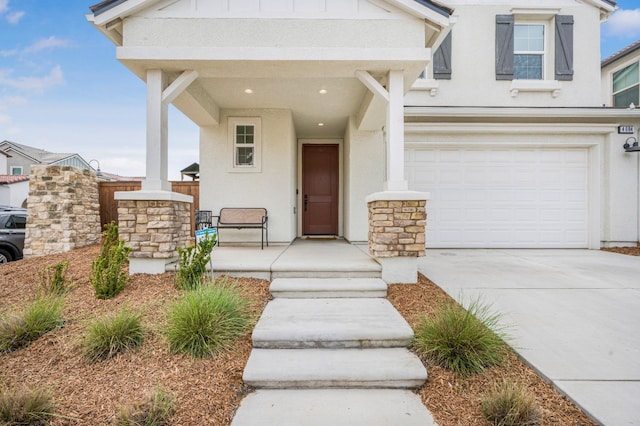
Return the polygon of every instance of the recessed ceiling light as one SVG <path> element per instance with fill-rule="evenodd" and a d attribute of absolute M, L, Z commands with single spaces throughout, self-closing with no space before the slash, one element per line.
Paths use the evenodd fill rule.
<path fill-rule="evenodd" d="M 249 88 L 248 88 L 243 91 L 247 94 L 252 94 L 253 92 L 253 90 Z"/>
<path fill-rule="evenodd" d="M 327 90 L 325 89 L 320 89 L 319 92 L 321 94 L 326 94 L 327 92 Z"/>
<path fill-rule="evenodd" d="M 319 127 L 323 127 L 324 125 L 324 123 L 323 122 L 319 122 L 318 125 Z"/>

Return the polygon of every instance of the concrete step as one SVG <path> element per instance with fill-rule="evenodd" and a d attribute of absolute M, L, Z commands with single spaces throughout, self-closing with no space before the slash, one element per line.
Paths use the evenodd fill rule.
<path fill-rule="evenodd" d="M 385 348 L 383 349 L 253 349 L 251 353 L 243 374 L 244 381 L 249 385 L 262 388 L 412 388 L 421 386 L 427 380 L 427 372 L 419 358 L 405 348 Z"/>
<path fill-rule="evenodd" d="M 273 269 L 271 272 L 271 279 L 286 278 L 381 278 L 382 275 L 380 270 L 347 271 L 334 270 L 329 265 L 328 268 L 312 270 L 307 268 L 303 270 L 291 270 L 286 268 L 282 269 Z"/>
<path fill-rule="evenodd" d="M 260 390 L 247 396 L 242 402 L 231 424 L 233 426 L 300 426 L 325 426 L 329 425 L 352 426 L 431 426 L 436 425 L 431 415 L 416 395 L 409 391 L 384 389 L 377 390 L 331 389 L 329 390 Z"/>
<path fill-rule="evenodd" d="M 386 297 L 387 293 L 387 285 L 382 279 L 376 278 L 279 278 L 271 282 L 270 291 L 273 297 L 290 298 L 371 298 Z"/>
<path fill-rule="evenodd" d="M 252 337 L 254 348 L 284 349 L 289 348 L 356 348 L 401 347 L 407 346 L 413 337 L 413 330 L 387 299 L 377 298 L 345 299 L 293 299 L 277 298 L 268 303 L 253 332 Z"/>

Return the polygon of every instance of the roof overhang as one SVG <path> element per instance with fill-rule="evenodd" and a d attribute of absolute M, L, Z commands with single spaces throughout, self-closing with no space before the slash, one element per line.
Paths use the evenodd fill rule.
<path fill-rule="evenodd" d="M 606 20 L 614 11 L 618 9 L 617 5 L 614 1 L 608 0 L 582 0 L 583 2 L 591 5 L 600 9 L 600 17 L 602 21 Z"/>

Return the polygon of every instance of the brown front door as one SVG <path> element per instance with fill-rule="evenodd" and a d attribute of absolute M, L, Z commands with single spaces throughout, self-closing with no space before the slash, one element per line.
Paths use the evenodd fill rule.
<path fill-rule="evenodd" d="M 302 155 L 302 198 L 303 206 L 302 227 L 304 235 L 338 235 L 338 199 L 339 187 L 338 176 L 339 162 L 338 145 L 304 144 Z"/>

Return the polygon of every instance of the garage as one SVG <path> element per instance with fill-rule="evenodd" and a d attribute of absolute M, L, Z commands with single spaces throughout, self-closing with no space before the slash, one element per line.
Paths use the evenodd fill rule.
<path fill-rule="evenodd" d="M 431 198 L 427 204 L 427 246 L 433 248 L 588 248 L 588 211 L 589 153 L 587 148 L 510 148 L 486 146 L 482 147 L 441 147 L 409 148 L 405 153 L 407 179 L 411 190 L 431 192 Z"/>

